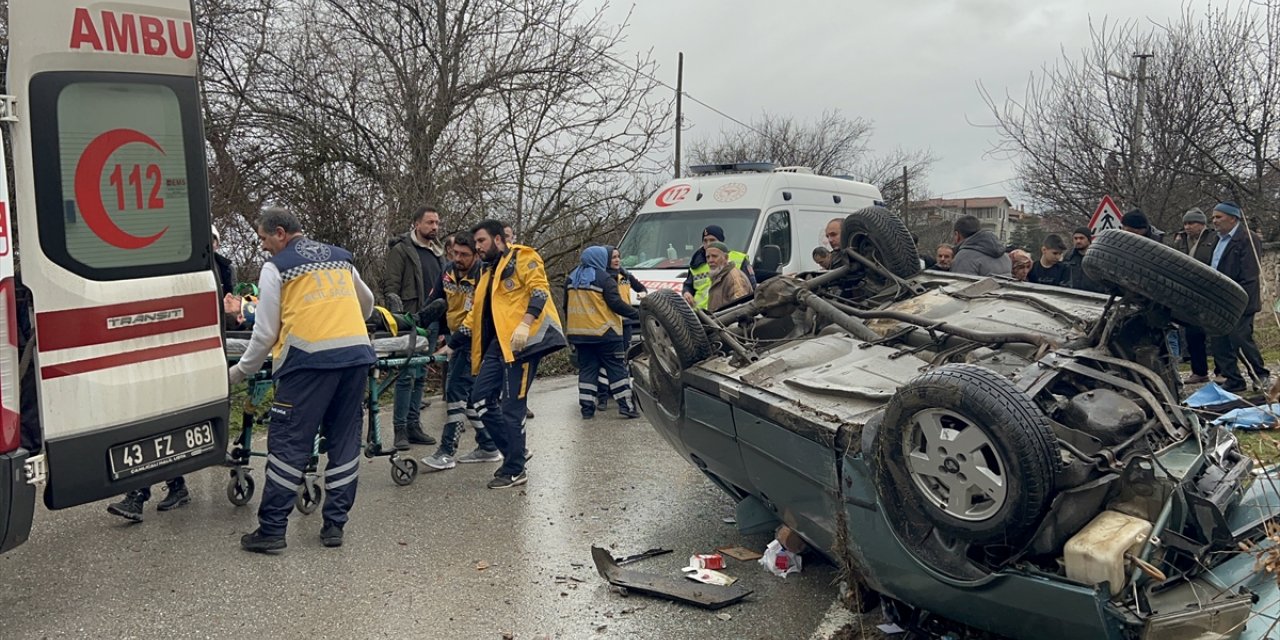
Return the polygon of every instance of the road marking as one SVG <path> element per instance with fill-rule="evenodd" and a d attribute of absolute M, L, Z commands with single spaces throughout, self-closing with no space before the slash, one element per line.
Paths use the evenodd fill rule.
<path fill-rule="evenodd" d="M 840 597 L 837 596 L 820 623 L 808 640 L 827 640 L 844 626 L 858 623 L 859 616 L 845 607 L 842 603 Z"/>

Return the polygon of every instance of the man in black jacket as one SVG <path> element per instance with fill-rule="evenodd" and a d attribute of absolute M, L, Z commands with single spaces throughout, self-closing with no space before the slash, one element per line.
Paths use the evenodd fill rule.
<path fill-rule="evenodd" d="M 1072 234 L 1073 249 L 1064 260 L 1070 274 L 1069 284 L 1071 288 L 1099 293 L 1105 293 L 1105 288 L 1100 284 L 1092 280 L 1084 271 L 1082 266 L 1084 256 L 1092 242 L 1092 230 L 1087 226 L 1082 226 L 1075 229 Z"/>
<path fill-rule="evenodd" d="M 1238 367 L 1237 356 L 1242 355 L 1258 382 L 1258 388 L 1265 391 L 1269 386 L 1269 372 L 1253 339 L 1254 316 L 1261 309 L 1258 250 L 1262 239 L 1250 231 L 1244 223 L 1241 209 L 1233 203 L 1223 202 L 1214 207 L 1212 221 L 1218 235 L 1218 241 L 1211 258 L 1211 266 L 1240 285 L 1248 295 L 1248 304 L 1236 325 L 1227 335 L 1214 337 L 1213 342 L 1215 364 L 1226 380 L 1224 389 L 1234 392 L 1244 391 L 1247 387 Z"/>
<path fill-rule="evenodd" d="M 383 276 L 383 295 L 389 310 L 417 316 L 431 301 L 443 297 L 443 248 L 437 238 L 440 225 L 440 214 L 432 207 L 421 207 L 415 213 L 410 231 L 392 240 L 384 263 Z M 436 445 L 437 441 L 421 429 L 420 414 L 425 376 L 423 366 L 413 366 L 402 371 L 395 384 L 393 410 L 394 446 L 399 450 L 408 450 L 411 444 Z M 439 324 L 432 327 L 428 340 L 435 343 Z"/>

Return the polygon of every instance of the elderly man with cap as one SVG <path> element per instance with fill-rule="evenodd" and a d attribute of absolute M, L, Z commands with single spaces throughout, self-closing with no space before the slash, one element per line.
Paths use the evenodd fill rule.
<path fill-rule="evenodd" d="M 1240 392 L 1247 388 L 1238 366 L 1237 356 L 1242 355 L 1254 376 L 1258 379 L 1258 388 L 1265 391 L 1269 385 L 1269 375 L 1260 352 L 1253 339 L 1254 316 L 1261 309 L 1260 288 L 1260 268 L 1257 251 L 1262 239 L 1247 228 L 1240 208 L 1232 202 L 1221 202 L 1213 209 L 1212 222 L 1217 232 L 1218 240 L 1211 257 L 1211 266 L 1240 285 L 1249 297 L 1244 312 L 1234 328 L 1226 335 L 1213 337 L 1214 358 L 1216 366 L 1226 380 L 1224 387 L 1227 391 Z"/>
<path fill-rule="evenodd" d="M 1122 215 L 1121 222 L 1121 229 L 1128 232 L 1148 238 L 1157 242 L 1163 243 L 1164 239 L 1165 233 L 1157 228 L 1151 225 L 1146 215 L 1139 209 L 1136 208 Z"/>
<path fill-rule="evenodd" d="M 1214 252 L 1218 242 L 1217 233 L 1206 233 L 1207 217 L 1199 208 L 1192 208 L 1183 215 L 1183 231 L 1176 234 L 1173 247 L 1207 265 L 1211 265 Z M 1207 337 L 1202 328 L 1187 326 L 1185 333 L 1192 371 L 1192 375 L 1185 381 L 1190 384 L 1199 384 L 1209 381 L 1208 372 Z"/>
<path fill-rule="evenodd" d="M 683 294 L 686 300 L 692 307 L 706 310 L 708 307 L 712 268 L 707 261 L 706 249 L 713 243 L 725 241 L 725 233 L 719 225 L 708 225 L 702 232 L 702 246 L 691 257 L 689 265 L 689 273 L 683 285 Z M 729 251 L 727 255 L 728 262 L 732 264 L 746 275 L 753 290 L 756 284 L 754 272 L 751 267 L 747 254 L 739 251 Z"/>

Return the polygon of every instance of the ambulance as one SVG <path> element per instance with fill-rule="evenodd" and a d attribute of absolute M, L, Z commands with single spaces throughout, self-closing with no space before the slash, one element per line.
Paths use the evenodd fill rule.
<path fill-rule="evenodd" d="M 618 245 L 622 265 L 650 290 L 681 287 L 688 274 L 689 260 L 701 245 L 704 229 L 712 224 L 722 227 L 729 250 L 746 252 L 759 279 L 819 269 L 812 257 L 813 248 L 828 245 L 823 233 L 828 222 L 872 205 L 883 205 L 881 192 L 873 185 L 841 177 L 818 175 L 806 167 L 777 167 L 769 163 L 736 163 L 693 166 L 691 176 L 666 183 L 646 202 Z"/>
<path fill-rule="evenodd" d="M 228 383 L 223 345 L 221 302 L 214 271 L 193 10 L 190 0 L 97 1 L 89 0 L 10 0 L 8 93 L 0 103 L 1 133 L 12 147 L 12 167 L 0 163 L 0 552 L 24 542 L 30 531 L 37 490 L 42 486 L 45 506 L 57 510 L 100 500 L 224 461 L 227 435 Z M 43 434 L 38 452 L 23 447 L 22 430 Z M 21 335 L 19 312 L 34 320 L 29 335 Z M 18 305 L 19 283 L 29 291 L 29 304 Z M 33 401 L 20 403 L 24 390 Z"/>

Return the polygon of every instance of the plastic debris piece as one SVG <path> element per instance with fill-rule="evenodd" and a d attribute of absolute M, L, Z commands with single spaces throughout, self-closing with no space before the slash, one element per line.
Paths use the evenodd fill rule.
<path fill-rule="evenodd" d="M 802 560 L 799 555 L 786 550 L 778 540 L 770 542 L 759 562 L 773 574 L 784 578 L 793 573 L 799 573 L 802 569 Z"/>

